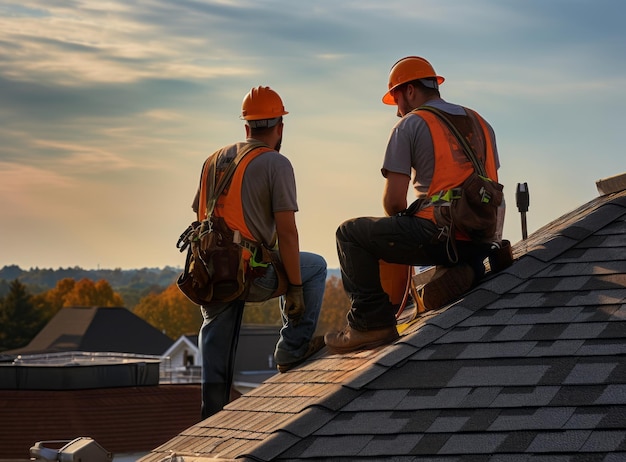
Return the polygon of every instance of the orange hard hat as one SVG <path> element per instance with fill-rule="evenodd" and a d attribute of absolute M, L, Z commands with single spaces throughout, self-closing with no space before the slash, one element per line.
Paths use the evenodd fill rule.
<path fill-rule="evenodd" d="M 259 86 L 250 90 L 243 99 L 241 118 L 248 121 L 253 120 L 273 119 L 288 114 L 279 95 L 269 87 Z"/>
<path fill-rule="evenodd" d="M 409 56 L 397 61 L 392 67 L 389 75 L 388 90 L 382 98 L 382 103 L 390 105 L 395 105 L 396 103 L 391 93 L 395 88 L 405 83 L 420 79 L 432 78 L 436 79 L 438 85 L 444 82 L 444 78 L 436 74 L 434 69 L 430 63 L 425 59 L 417 56 Z"/>

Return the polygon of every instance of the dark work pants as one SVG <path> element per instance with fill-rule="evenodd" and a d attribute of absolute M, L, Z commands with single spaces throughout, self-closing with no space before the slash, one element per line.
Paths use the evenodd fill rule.
<path fill-rule="evenodd" d="M 245 301 L 237 300 L 227 304 L 228 308 L 213 318 L 208 322 L 204 322 L 201 328 L 198 342 L 201 349 L 202 361 L 202 397 L 201 414 L 202 420 L 222 409 L 225 404 L 229 402 L 230 392 L 234 370 L 235 358 Z M 209 348 L 208 345 L 217 345 L 221 348 Z"/>
<path fill-rule="evenodd" d="M 201 353 L 202 371 L 202 419 L 206 418 L 221 410 L 228 403 L 232 384 L 237 347 L 245 303 L 241 299 L 226 303 L 215 302 L 201 307 L 203 322 L 200 331 L 198 342 Z M 316 327 L 323 299 L 327 272 L 326 261 L 319 255 L 307 252 L 300 252 L 300 268 L 304 292 L 305 313 L 299 323 L 295 324 L 289 321 L 284 310 L 285 299 L 281 297 L 280 306 L 283 324 L 274 353 L 274 359 L 277 364 L 284 364 L 295 362 L 305 354 Z M 278 286 L 278 277 L 274 268 L 270 266 L 262 277 L 255 278 L 246 297 L 246 301 L 255 302 L 269 300 Z"/>
<path fill-rule="evenodd" d="M 382 286 L 380 279 L 379 260 L 394 263 L 418 266 L 449 265 L 444 243 L 435 243 L 435 237 L 439 231 L 436 225 L 428 220 L 412 216 L 393 216 L 391 217 L 362 217 L 349 220 L 340 225 L 336 233 L 337 248 L 344 288 L 351 301 L 351 308 L 347 316 L 348 323 L 354 329 L 363 331 L 389 327 L 396 325 L 395 310 Z M 459 258 L 463 261 L 470 261 L 476 272 L 480 271 L 485 254 L 476 254 L 472 246 L 459 243 Z"/>

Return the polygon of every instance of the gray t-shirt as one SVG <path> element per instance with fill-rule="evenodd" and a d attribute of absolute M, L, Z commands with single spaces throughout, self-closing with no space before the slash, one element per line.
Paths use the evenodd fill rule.
<path fill-rule="evenodd" d="M 245 221 L 256 240 L 263 242 L 269 246 L 273 243 L 276 232 L 276 228 L 273 214 L 278 211 L 298 211 L 295 177 L 291 162 L 283 155 L 276 151 L 268 151 L 258 156 L 249 163 L 245 171 L 242 186 L 242 201 Z M 238 143 L 224 147 L 221 151 L 218 163 L 235 157 L 238 150 L 246 143 Z M 198 190 L 192 206 L 193 210 L 197 212 L 199 196 Z M 247 142 L 254 141 L 248 138 Z"/>
<path fill-rule="evenodd" d="M 385 178 L 388 172 L 404 174 L 412 178 L 417 198 L 427 196 L 428 189 L 433 177 L 434 165 L 434 153 L 432 137 L 425 121 L 421 117 L 408 114 L 401 118 L 392 129 L 388 142 L 381 172 Z M 464 115 L 465 111 L 462 106 L 446 102 L 442 99 L 437 98 L 424 103 L 453 115 Z M 496 159 L 496 167 L 499 163 L 495 140 L 495 135 L 492 128 L 488 125 Z"/>

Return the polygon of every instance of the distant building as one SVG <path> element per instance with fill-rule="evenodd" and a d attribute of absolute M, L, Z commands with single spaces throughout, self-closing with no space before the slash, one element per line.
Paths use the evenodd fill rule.
<path fill-rule="evenodd" d="M 185 335 L 174 341 L 125 308 L 95 307 L 74 307 L 62 309 L 26 347 L 3 352 L 0 361 L 0 436 L 1 458 L 29 460 L 29 449 L 39 441 L 72 440 L 78 437 L 91 437 L 105 449 L 117 456 L 114 460 L 134 460 L 200 420 L 200 379 L 201 359 L 197 344 L 198 335 Z M 276 373 L 272 355 L 280 327 L 256 326 L 242 326 L 236 363 L 235 385 L 239 391 L 246 392 Z"/>
<path fill-rule="evenodd" d="M 172 339 L 124 307 L 95 307 L 72 307 L 62 308 L 50 321 L 33 339 L 27 346 L 2 353 L 6 355 L 36 354 L 68 351 L 130 353 L 136 354 L 161 356 L 173 343 Z"/>

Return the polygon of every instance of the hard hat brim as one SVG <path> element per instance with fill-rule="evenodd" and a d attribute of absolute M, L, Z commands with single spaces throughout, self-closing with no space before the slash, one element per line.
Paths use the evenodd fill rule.
<path fill-rule="evenodd" d="M 387 105 L 396 105 L 396 103 L 391 93 L 394 90 L 399 86 L 400 86 L 408 82 L 402 82 L 397 84 L 387 91 L 382 98 L 382 102 Z M 445 78 L 441 76 L 436 76 L 438 86 L 439 85 L 441 85 L 445 80 Z"/>

